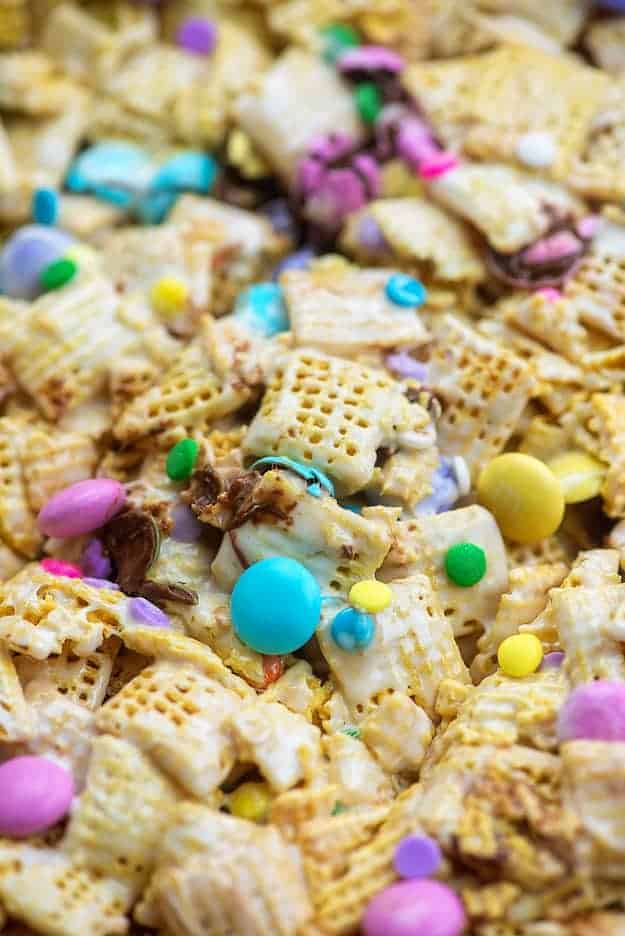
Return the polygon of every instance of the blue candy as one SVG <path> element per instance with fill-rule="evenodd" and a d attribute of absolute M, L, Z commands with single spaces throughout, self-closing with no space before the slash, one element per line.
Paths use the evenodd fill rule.
<path fill-rule="evenodd" d="M 284 258 L 275 268 L 272 275 L 272 280 L 277 281 L 284 272 L 292 270 L 300 270 L 307 269 L 316 255 L 313 249 L 309 247 L 303 247 Z"/>
<path fill-rule="evenodd" d="M 65 179 L 65 185 L 72 192 L 93 194 L 120 207 L 125 208 L 133 204 L 140 194 L 147 190 L 156 171 L 156 166 L 152 158 L 139 146 L 131 143 L 115 141 L 104 141 L 86 149 L 75 159 Z"/>
<path fill-rule="evenodd" d="M 393 303 L 402 307 L 419 307 L 425 302 L 427 295 L 425 287 L 417 280 L 405 274 L 395 274 L 390 277 L 386 284 L 385 291 L 388 298 Z"/>
<path fill-rule="evenodd" d="M 217 173 L 217 165 L 214 159 L 205 153 L 193 151 L 187 151 L 177 155 L 167 162 L 158 172 L 152 182 L 150 187 L 152 192 L 171 191 L 191 191 L 206 195 L 213 186 Z"/>
<path fill-rule="evenodd" d="M 595 0 L 597 6 L 601 8 L 613 11 L 620 12 L 625 12 L 625 0 Z"/>
<path fill-rule="evenodd" d="M 38 188 L 34 193 L 32 201 L 32 213 L 34 222 L 43 225 L 54 225 L 58 219 L 59 209 L 59 201 L 58 196 L 55 190 L 50 188 Z"/>
<path fill-rule="evenodd" d="M 275 283 L 266 282 L 255 284 L 242 291 L 237 298 L 233 314 L 247 325 L 249 329 L 265 337 L 271 337 L 281 332 L 288 331 L 289 327 L 289 318 L 281 287 Z"/>
<path fill-rule="evenodd" d="M 341 649 L 347 652 L 355 652 L 366 649 L 374 639 L 375 633 L 375 623 L 373 617 L 354 608 L 348 607 L 339 612 L 334 618 L 331 625 L 331 634 L 334 641 Z"/>
<path fill-rule="evenodd" d="M 32 300 L 38 297 L 42 292 L 40 277 L 44 269 L 62 257 L 66 251 L 74 242 L 71 237 L 57 228 L 38 225 L 27 225 L 16 231 L 5 244 L 0 255 L 0 284 L 3 292 L 13 298 Z"/>
<path fill-rule="evenodd" d="M 312 496 L 319 497 L 323 488 L 329 495 L 334 496 L 334 486 L 327 476 L 317 468 L 303 464 L 285 456 L 266 456 L 253 463 L 252 469 L 264 468 L 268 470 L 274 466 L 287 468 L 305 480 L 307 484 L 307 490 Z"/>
<path fill-rule="evenodd" d="M 271 655 L 288 654 L 302 647 L 314 634 L 319 621 L 321 609 L 321 596 L 318 582 L 303 565 L 290 558 L 276 557 L 259 561 L 244 571 L 235 584 L 231 598 L 231 616 L 235 633 L 241 641 L 260 653 Z"/>

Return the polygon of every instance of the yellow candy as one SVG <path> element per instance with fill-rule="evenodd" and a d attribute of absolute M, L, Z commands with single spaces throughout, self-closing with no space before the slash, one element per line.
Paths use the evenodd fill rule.
<path fill-rule="evenodd" d="M 227 144 L 227 153 L 228 161 L 240 171 L 244 178 L 252 179 L 261 178 L 270 174 L 269 166 L 255 150 L 249 136 L 236 128 L 230 133 Z"/>
<path fill-rule="evenodd" d="M 159 314 L 166 318 L 174 317 L 185 310 L 188 299 L 188 289 L 185 283 L 174 277 L 161 277 L 152 287 L 150 296 L 152 305 Z"/>
<path fill-rule="evenodd" d="M 349 600 L 350 604 L 359 609 L 371 613 L 376 613 L 381 611 L 388 607 L 392 599 L 392 592 L 388 585 L 375 580 L 363 580 L 353 585 L 349 593 Z"/>
<path fill-rule="evenodd" d="M 271 797 L 268 786 L 264 783 L 256 782 L 244 782 L 231 795 L 229 799 L 229 808 L 232 815 L 252 821 L 259 822 L 266 818 L 271 802 Z"/>
<path fill-rule="evenodd" d="M 565 501 L 570 504 L 579 503 L 597 497 L 600 493 L 606 472 L 606 466 L 596 459 L 586 453 L 572 451 L 560 455 L 548 462 L 548 466 L 559 479 L 563 489 Z"/>
<path fill-rule="evenodd" d="M 531 456 L 519 453 L 506 453 L 493 459 L 482 472 L 478 481 L 477 490 L 479 502 L 492 512 L 504 536 L 511 540 L 526 544 L 537 542 L 554 533 L 562 522 L 565 504 L 562 487 L 557 477 L 544 463 Z"/>
<path fill-rule="evenodd" d="M 505 639 L 498 648 L 498 661 L 501 668 L 506 675 L 518 678 L 523 677 L 535 672 L 541 664 L 543 657 L 543 648 L 539 639 L 534 634 L 516 634 Z"/>

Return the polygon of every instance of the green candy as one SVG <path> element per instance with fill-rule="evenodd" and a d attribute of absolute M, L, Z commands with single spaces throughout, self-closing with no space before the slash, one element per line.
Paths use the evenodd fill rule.
<path fill-rule="evenodd" d="M 324 41 L 323 52 L 323 59 L 331 65 L 346 51 L 351 48 L 360 46 L 360 39 L 358 34 L 354 28 L 346 24 L 339 24 L 328 25 L 320 31 Z"/>
<path fill-rule="evenodd" d="M 173 446 L 168 453 L 166 464 L 166 471 L 168 476 L 171 480 L 180 481 L 185 480 L 192 474 L 197 458 L 199 449 L 199 445 L 197 441 L 191 438 L 185 438 Z"/>
<path fill-rule="evenodd" d="M 40 284 L 44 290 L 49 291 L 60 288 L 72 280 L 76 275 L 78 268 L 76 262 L 69 258 L 62 258 L 46 266 L 40 275 Z"/>
<path fill-rule="evenodd" d="M 357 110 L 363 122 L 367 124 L 371 124 L 375 122 L 382 108 L 382 104 L 380 94 L 376 85 L 372 82 L 361 82 L 356 87 L 354 93 Z"/>
<path fill-rule="evenodd" d="M 454 545 L 447 552 L 445 558 L 445 570 L 448 578 L 455 584 L 461 587 L 469 587 L 474 585 L 484 577 L 487 567 L 487 562 L 484 550 L 475 544 L 466 542 Z"/>

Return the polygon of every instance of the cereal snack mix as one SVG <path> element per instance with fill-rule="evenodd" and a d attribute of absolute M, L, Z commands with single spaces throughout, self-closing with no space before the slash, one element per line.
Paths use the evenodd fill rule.
<path fill-rule="evenodd" d="M 624 0 L 0 0 L 0 935 L 15 936 L 624 936 L 625 928 L 625 8 Z"/>

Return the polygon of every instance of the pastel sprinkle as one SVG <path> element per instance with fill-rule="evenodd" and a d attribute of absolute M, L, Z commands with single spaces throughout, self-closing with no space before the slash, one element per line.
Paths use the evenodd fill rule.
<path fill-rule="evenodd" d="M 150 298 L 152 306 L 159 315 L 166 319 L 172 318 L 185 311 L 188 303 L 189 293 L 187 285 L 181 280 L 172 276 L 159 278 L 153 285 L 150 292 Z"/>
<path fill-rule="evenodd" d="M 540 669 L 542 671 L 549 669 L 558 669 L 563 665 L 565 658 L 565 653 L 561 651 L 552 651 L 544 656 Z"/>
<path fill-rule="evenodd" d="M 382 101 L 380 93 L 375 83 L 371 82 L 361 82 L 354 88 L 354 98 L 359 116 L 365 124 L 373 124 L 381 112 L 382 106 Z"/>
<path fill-rule="evenodd" d="M 104 588 L 110 590 L 121 590 L 118 584 L 110 580 L 93 577 L 84 577 L 83 580 L 85 584 L 95 588 Z"/>
<path fill-rule="evenodd" d="M 555 288 L 551 287 L 545 287 L 537 290 L 537 294 L 543 297 L 546 301 L 553 302 L 558 301 L 562 296 L 561 291 Z"/>
<path fill-rule="evenodd" d="M 442 152 L 423 162 L 419 166 L 419 176 L 425 180 L 431 180 L 439 177 L 459 167 L 460 163 L 457 157 L 451 153 Z"/>
<path fill-rule="evenodd" d="M 177 34 L 178 45 L 186 51 L 198 55 L 210 55 L 215 49 L 217 42 L 217 26 L 215 22 L 205 17 L 188 17 L 183 22 Z"/>

